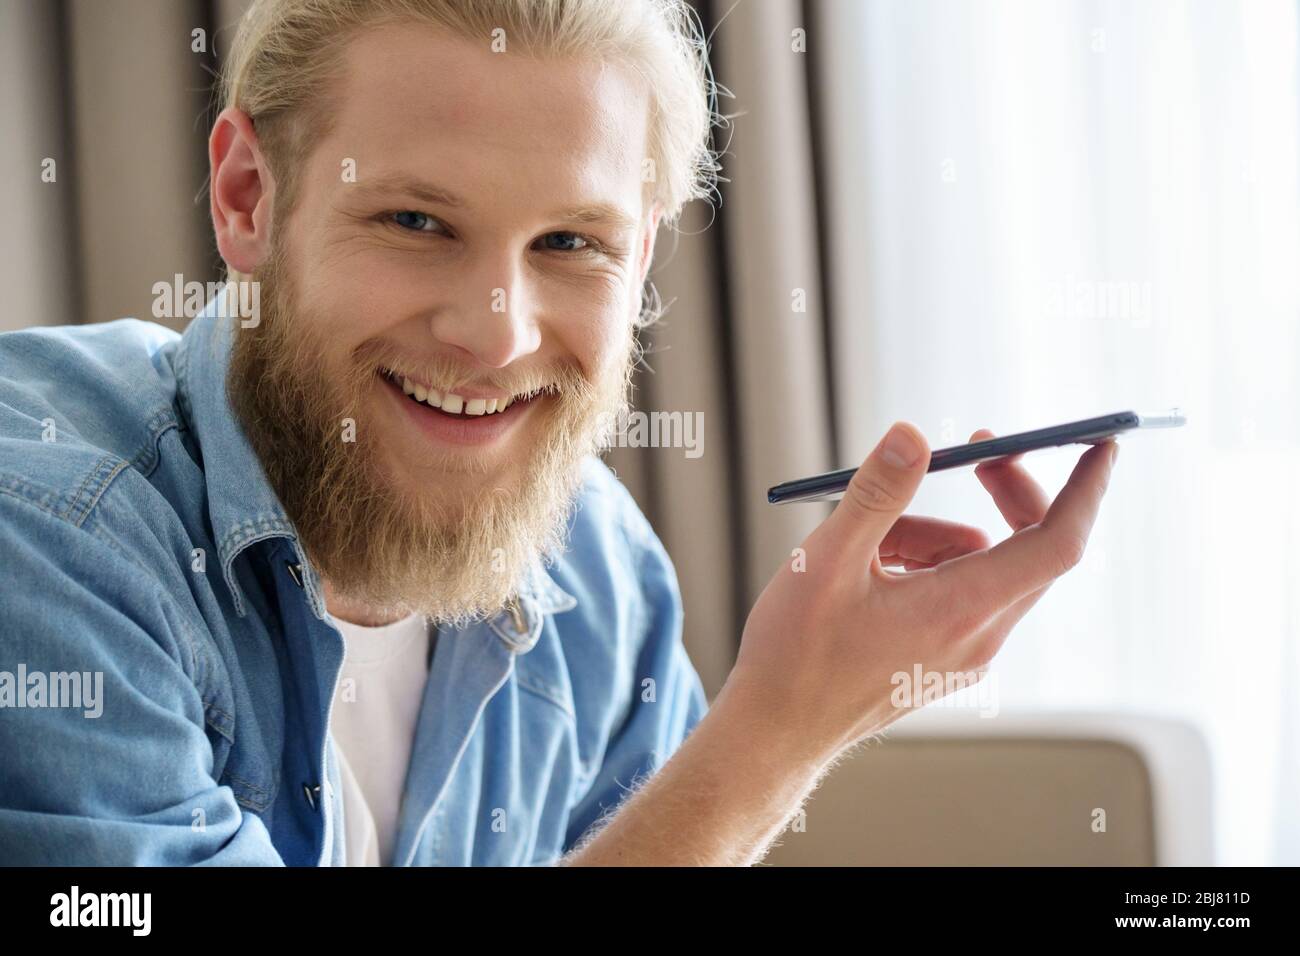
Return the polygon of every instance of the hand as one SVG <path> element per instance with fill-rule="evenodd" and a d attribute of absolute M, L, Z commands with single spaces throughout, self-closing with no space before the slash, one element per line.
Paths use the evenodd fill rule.
<path fill-rule="evenodd" d="M 937 519 L 902 515 L 927 471 L 930 454 L 925 439 L 913 425 L 898 422 L 860 467 L 834 512 L 803 542 L 804 559 L 781 568 L 761 594 L 747 621 L 738 660 L 723 692 L 746 702 L 748 713 L 800 753 L 829 759 L 907 712 L 894 703 L 894 674 L 912 674 L 918 663 L 923 672 L 980 678 L 1010 632 L 1055 579 L 1079 563 L 1108 483 L 1117 447 L 1111 440 L 1086 450 L 1053 503 L 1015 458 L 983 463 L 975 471 L 1014 533 L 992 548 L 980 529 Z M 904 567 L 904 572 L 886 571 L 885 564 Z M 993 437 L 982 429 L 971 440 Z"/>

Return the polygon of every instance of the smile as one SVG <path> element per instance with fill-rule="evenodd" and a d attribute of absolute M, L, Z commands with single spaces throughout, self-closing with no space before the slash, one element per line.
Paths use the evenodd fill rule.
<path fill-rule="evenodd" d="M 381 368 L 380 373 L 386 380 L 400 388 L 404 394 L 418 402 L 452 415 L 475 416 L 496 414 L 503 412 L 515 402 L 531 398 L 533 393 L 526 395 L 498 395 L 486 397 L 467 397 L 420 383 L 392 370 Z"/>
<path fill-rule="evenodd" d="M 544 391 L 517 395 L 464 396 L 431 388 L 385 368 L 379 368 L 377 376 L 383 388 L 427 437 L 440 444 L 465 445 L 482 445 L 491 443 L 510 430 L 514 422 L 545 397 Z"/>

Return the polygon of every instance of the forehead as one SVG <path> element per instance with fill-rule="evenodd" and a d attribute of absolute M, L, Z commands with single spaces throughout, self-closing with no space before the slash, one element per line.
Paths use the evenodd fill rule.
<path fill-rule="evenodd" d="M 369 29 L 348 43 L 331 138 L 343 157 L 357 158 L 359 180 L 368 170 L 403 171 L 432 179 L 454 192 L 484 186 L 501 195 L 544 197 L 547 202 L 622 199 L 639 207 L 642 162 L 647 152 L 649 98 L 643 82 L 627 68 L 593 59 L 536 58 L 520 52 L 492 53 L 489 36 L 477 43 L 433 26 L 401 24 Z"/>

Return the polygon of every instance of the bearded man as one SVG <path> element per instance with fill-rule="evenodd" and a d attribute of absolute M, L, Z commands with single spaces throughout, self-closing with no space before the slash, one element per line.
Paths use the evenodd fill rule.
<path fill-rule="evenodd" d="M 24 331 L 0 337 L 0 533 L 5 555 L 1 664 L 102 690 L 93 709 L 0 698 L 0 863 L 354 865 L 755 863 L 828 768 L 847 749 L 897 718 L 891 673 L 980 670 L 1051 580 L 1077 562 L 1109 476 L 1110 446 L 1089 450 L 1054 504 L 1014 463 L 982 474 L 1017 534 L 993 549 L 979 530 L 901 515 L 929 464 L 923 436 L 899 422 L 866 460 L 840 506 L 805 542 L 806 571 L 779 571 L 748 618 L 737 666 L 710 707 L 681 642 L 682 609 L 671 561 L 630 497 L 597 457 L 625 405 L 657 230 L 713 187 L 711 90 L 703 36 L 680 0 L 257 0 L 241 23 L 224 69 L 224 106 L 209 135 L 212 227 L 231 283 L 181 335 L 135 320 Z"/>

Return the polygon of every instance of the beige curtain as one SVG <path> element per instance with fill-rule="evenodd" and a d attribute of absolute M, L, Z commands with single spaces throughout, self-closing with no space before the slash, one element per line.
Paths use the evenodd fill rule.
<path fill-rule="evenodd" d="M 798 51 L 805 10 L 796 0 L 698 2 L 705 28 L 713 31 L 716 80 L 735 95 L 719 101 L 723 112 L 740 114 L 720 136 L 727 149 L 720 209 L 698 204 L 685 214 L 680 235 L 661 234 L 653 280 L 670 309 L 648 338 L 650 369 L 637 377 L 639 409 L 704 413 L 702 455 L 689 459 L 682 448 L 615 449 L 608 459 L 646 511 L 677 565 L 686 612 L 685 642 L 711 696 L 720 687 L 734 660 L 747 609 L 776 568 L 827 510 L 824 505 L 769 507 L 764 489 L 778 481 L 835 465 L 832 434 L 808 85 L 810 52 Z M 6 328 L 151 316 L 152 284 L 175 276 L 215 280 L 218 264 L 206 203 L 206 143 L 213 75 L 245 0 L 0 0 L 1 106 L 8 135 L 0 152 L 0 187 L 10 223 L 3 232 L 0 270 L 17 306 L 2 316 Z M 56 182 L 41 183 L 41 162 L 56 160 Z M 193 51 L 193 30 L 205 30 L 206 51 Z"/>
<path fill-rule="evenodd" d="M 740 114 L 718 136 L 727 149 L 720 209 L 694 208 L 685 219 L 676 249 L 661 236 L 661 260 L 652 277 L 665 302 L 673 302 L 663 326 L 652 334 L 651 373 L 640 374 L 640 408 L 702 410 L 705 422 L 703 454 L 692 461 L 674 449 L 619 449 L 610 459 L 649 515 L 676 564 L 684 593 L 686 645 L 711 695 L 720 687 L 732 664 L 748 610 L 771 575 L 830 508 L 824 505 L 770 506 L 764 492 L 776 482 L 834 466 L 819 256 L 807 56 L 795 49 L 806 26 L 802 5 L 794 0 L 725 1 L 698 5 L 707 30 L 712 31 L 716 81 L 732 93 L 718 104 L 723 113 Z"/>
<path fill-rule="evenodd" d="M 39 0 L 4 0 L 4 45 L 17 51 L 3 59 L 7 80 L 0 98 L 7 117 L 15 112 L 21 132 L 5 150 L 5 180 L 31 229 L 5 231 L 5 246 L 29 244 L 25 254 L 3 256 L 6 286 L 17 291 L 25 308 L 4 318 L 12 326 L 112 320 L 124 316 L 152 319 L 153 285 L 180 273 L 187 278 L 215 278 L 216 259 L 203 188 L 206 177 L 206 132 L 211 93 L 216 5 L 198 0 L 74 0 L 52 4 Z M 41 183 L 41 164 L 46 157 L 55 160 L 55 182 Z"/>
<path fill-rule="evenodd" d="M 78 321 L 78 297 L 71 270 L 75 257 L 73 209 L 68 183 L 72 180 L 64 109 L 66 80 L 61 63 L 61 5 L 3 0 L 0 4 L 0 126 L 5 132 L 0 138 L 0 205 L 5 215 L 5 226 L 0 232 L 0 278 L 10 306 L 0 311 L 0 330 Z M 54 160 L 54 183 L 41 181 L 48 160 Z"/>

